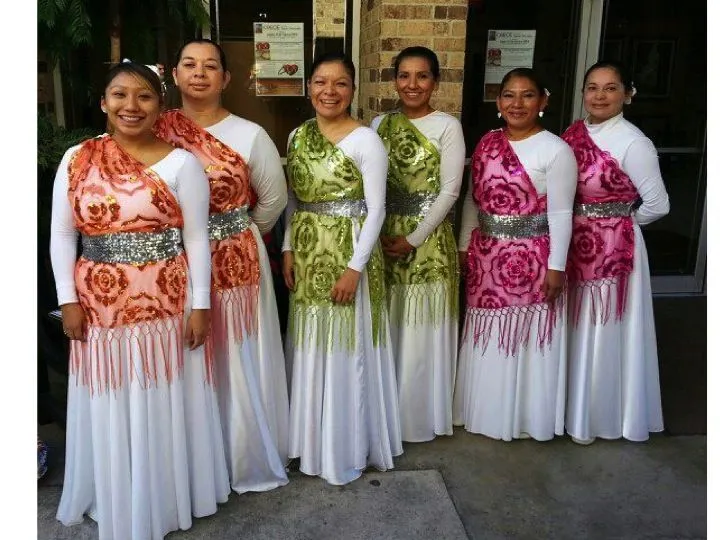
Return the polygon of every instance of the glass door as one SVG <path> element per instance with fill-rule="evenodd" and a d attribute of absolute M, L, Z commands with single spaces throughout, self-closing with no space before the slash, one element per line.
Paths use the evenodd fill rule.
<path fill-rule="evenodd" d="M 658 150 L 661 169 L 670 199 L 671 210 L 669 215 L 643 229 L 648 250 L 654 293 L 663 294 L 704 293 L 706 262 L 706 164 L 707 90 L 706 3 L 699 0 L 687 0 L 683 3 L 672 0 L 585 0 L 583 7 L 583 20 L 578 57 L 578 80 L 576 84 L 575 105 L 576 117 L 581 115 L 581 82 L 585 69 L 599 59 L 618 60 L 629 69 L 638 93 L 625 111 L 626 118 L 640 128 L 654 143 Z"/>

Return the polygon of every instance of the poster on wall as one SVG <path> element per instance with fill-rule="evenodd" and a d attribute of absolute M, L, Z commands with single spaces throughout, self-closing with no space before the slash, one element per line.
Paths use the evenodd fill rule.
<path fill-rule="evenodd" d="M 535 44 L 536 30 L 488 30 L 487 52 L 485 64 L 484 93 L 484 102 L 495 101 L 500 91 L 500 83 L 505 74 L 513 69 L 521 67 L 532 68 Z"/>
<path fill-rule="evenodd" d="M 253 24 L 254 34 L 255 76 L 256 96 L 305 96 L 304 75 L 304 23 L 278 23 L 256 22 Z"/>

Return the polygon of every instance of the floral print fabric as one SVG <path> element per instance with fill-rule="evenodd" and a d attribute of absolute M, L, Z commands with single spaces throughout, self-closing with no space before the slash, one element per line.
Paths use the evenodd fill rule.
<path fill-rule="evenodd" d="M 628 278 L 633 269 L 634 243 L 634 226 L 632 216 L 600 218 L 578 215 L 573 216 L 573 233 L 568 255 L 567 275 L 571 289 L 588 289 L 571 295 L 571 312 L 575 321 L 580 308 L 580 300 L 584 294 L 591 294 L 595 301 L 600 303 L 603 322 L 609 320 L 610 312 L 609 294 L 614 290 L 616 297 L 616 319 L 622 318 L 625 308 Z M 574 152 L 578 165 L 578 182 L 575 202 L 580 204 L 618 202 L 634 203 L 639 196 L 632 182 L 614 158 L 607 152 L 601 150 L 591 139 L 583 120 L 574 123 L 562 136 Z"/>
<path fill-rule="evenodd" d="M 549 234 L 528 238 L 503 239 L 483 234 L 478 228 L 472 232 L 467 259 L 466 292 L 468 310 L 472 315 L 466 324 L 466 333 L 471 326 L 476 345 L 481 339 L 485 348 L 492 334 L 497 334 L 499 348 L 509 355 L 515 355 L 529 340 L 531 323 L 539 318 L 538 345 L 542 347 L 551 340 L 556 317 L 554 317 L 562 302 L 557 300 L 553 305 L 548 304 L 542 290 L 547 271 L 549 248 Z M 486 214 L 499 215 L 529 215 L 547 212 L 547 198 L 539 195 L 502 130 L 494 130 L 485 135 L 478 144 L 472 159 L 472 195 L 479 209 Z"/>
<path fill-rule="evenodd" d="M 291 294 L 291 315 L 289 332 L 294 334 L 296 342 L 302 342 L 305 325 L 309 318 L 323 317 L 342 320 L 344 346 L 354 348 L 354 305 L 337 305 L 331 300 L 330 293 L 335 283 L 346 269 L 354 250 L 354 239 L 358 233 L 361 219 L 335 216 L 296 210 L 291 219 L 291 243 L 294 254 L 295 289 Z M 287 166 L 290 186 L 299 201 L 309 203 L 364 199 L 364 194 L 361 173 L 353 161 L 323 136 L 313 118 L 299 127 L 293 137 L 288 152 Z M 380 336 L 380 313 L 385 297 L 382 254 L 377 246 L 366 267 L 370 286 L 373 334 L 377 340 Z"/>
<path fill-rule="evenodd" d="M 385 257 L 385 278 L 391 294 L 407 296 L 406 300 L 413 304 L 417 297 L 440 296 L 443 301 L 442 306 L 430 301 L 430 322 L 439 322 L 447 316 L 457 317 L 458 305 L 458 275 L 457 248 L 451 223 L 445 219 L 425 241 L 406 257 L 399 259 Z M 388 199 L 403 199 L 413 193 L 424 193 L 437 195 L 440 191 L 440 154 L 433 144 L 400 112 L 388 114 L 378 127 L 378 134 L 382 139 L 388 152 L 388 176 L 387 185 Z M 397 215 L 388 210 L 381 234 L 392 236 L 406 236 L 412 233 L 425 217 L 418 211 L 418 215 Z M 425 323 L 423 313 L 419 313 L 422 302 L 413 308 L 409 305 L 405 312 L 406 323 Z"/>

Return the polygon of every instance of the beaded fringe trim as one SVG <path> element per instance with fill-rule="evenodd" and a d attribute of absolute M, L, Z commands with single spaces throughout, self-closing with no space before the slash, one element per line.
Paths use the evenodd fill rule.
<path fill-rule="evenodd" d="M 459 296 L 458 283 L 435 282 L 411 285 L 399 284 L 389 286 L 389 316 L 393 324 L 403 324 L 411 326 L 424 325 L 431 325 L 436 327 L 448 319 L 457 320 L 459 311 Z"/>
<path fill-rule="evenodd" d="M 299 305 L 295 302 L 291 295 L 289 312 L 288 335 L 293 341 L 295 348 L 302 348 L 310 343 L 310 338 L 314 335 L 316 342 L 312 345 L 318 349 L 330 351 L 338 347 L 346 351 L 354 350 L 356 341 L 355 322 L 355 312 L 356 306 L 353 304 L 345 306 L 333 305 L 329 306 Z"/>
<path fill-rule="evenodd" d="M 591 322 L 595 325 L 604 325 L 608 323 L 611 317 L 613 295 L 615 299 L 614 321 L 619 321 L 623 318 L 627 305 L 629 278 L 628 273 L 615 277 L 569 284 L 569 311 L 570 319 L 576 328 L 579 323 L 582 307 L 587 302 L 591 302 Z"/>
<path fill-rule="evenodd" d="M 564 308 L 564 294 L 556 300 L 553 305 L 547 303 L 487 309 L 469 307 L 466 311 L 462 341 L 472 339 L 474 347 L 480 347 L 484 354 L 492 338 L 497 340 L 498 349 L 507 356 L 517 356 L 522 348 L 526 348 L 530 343 L 532 326 L 537 325 L 537 332 L 535 336 L 535 343 L 537 348 L 542 351 L 551 344 L 555 327 L 557 323 L 557 316 Z"/>
<path fill-rule="evenodd" d="M 75 384 L 88 387 L 91 395 L 101 395 L 134 384 L 146 389 L 170 384 L 182 375 L 184 350 L 183 335 L 183 316 L 144 322 L 125 327 L 107 328 L 92 326 L 88 328 L 86 342 L 75 340 L 71 341 L 69 367 L 70 381 L 75 380 Z"/>

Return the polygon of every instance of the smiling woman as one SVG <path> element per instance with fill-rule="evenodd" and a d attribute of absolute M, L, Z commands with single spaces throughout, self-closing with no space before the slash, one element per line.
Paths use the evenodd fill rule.
<path fill-rule="evenodd" d="M 561 139 L 541 128 L 539 117 L 548 100 L 545 89 L 531 69 L 511 70 L 503 79 L 496 106 L 507 127 L 486 133 L 478 144 L 472 158 L 472 182 L 464 205 L 459 247 L 466 276 L 467 308 L 461 345 L 454 403 L 454 421 L 471 432 L 506 441 L 529 437 L 542 441 L 564 434 L 566 340 L 564 272 L 571 231 L 577 168 L 572 151 Z"/>
<path fill-rule="evenodd" d="M 172 531 L 191 527 L 192 518 L 214 514 L 218 503 L 227 501 L 229 490 L 211 365 L 205 363 L 204 342 L 208 331 L 210 299 L 210 259 L 207 228 L 208 187 L 200 164 L 189 152 L 174 149 L 153 134 L 152 127 L 160 113 L 162 95 L 157 75 L 143 65 L 123 62 L 110 70 L 100 107 L 107 113 L 111 134 L 88 140 L 67 151 L 58 169 L 54 186 L 51 235 L 51 258 L 65 333 L 71 341 L 66 442 L 67 454 L 64 483 L 57 518 L 66 525 L 80 523 L 85 513 L 98 523 L 100 539 L 160 538 Z M 77 233 L 82 239 L 83 254 L 76 258 Z"/>
<path fill-rule="evenodd" d="M 316 115 L 291 133 L 288 148 L 289 196 L 283 252 L 283 274 L 291 295 L 286 354 L 293 367 L 290 415 L 290 457 L 300 457 L 300 471 L 310 475 L 319 475 L 331 484 L 342 485 L 357 479 L 369 464 L 382 471 L 393 468 L 393 457 L 402 454 L 394 364 L 388 341 L 388 320 L 383 277 L 383 262 L 378 237 L 385 214 L 385 179 L 387 171 L 387 155 L 379 137 L 371 129 L 363 127 L 347 113 L 354 91 L 355 68 L 350 60 L 337 54 L 318 58 L 311 69 L 308 90 Z"/>

